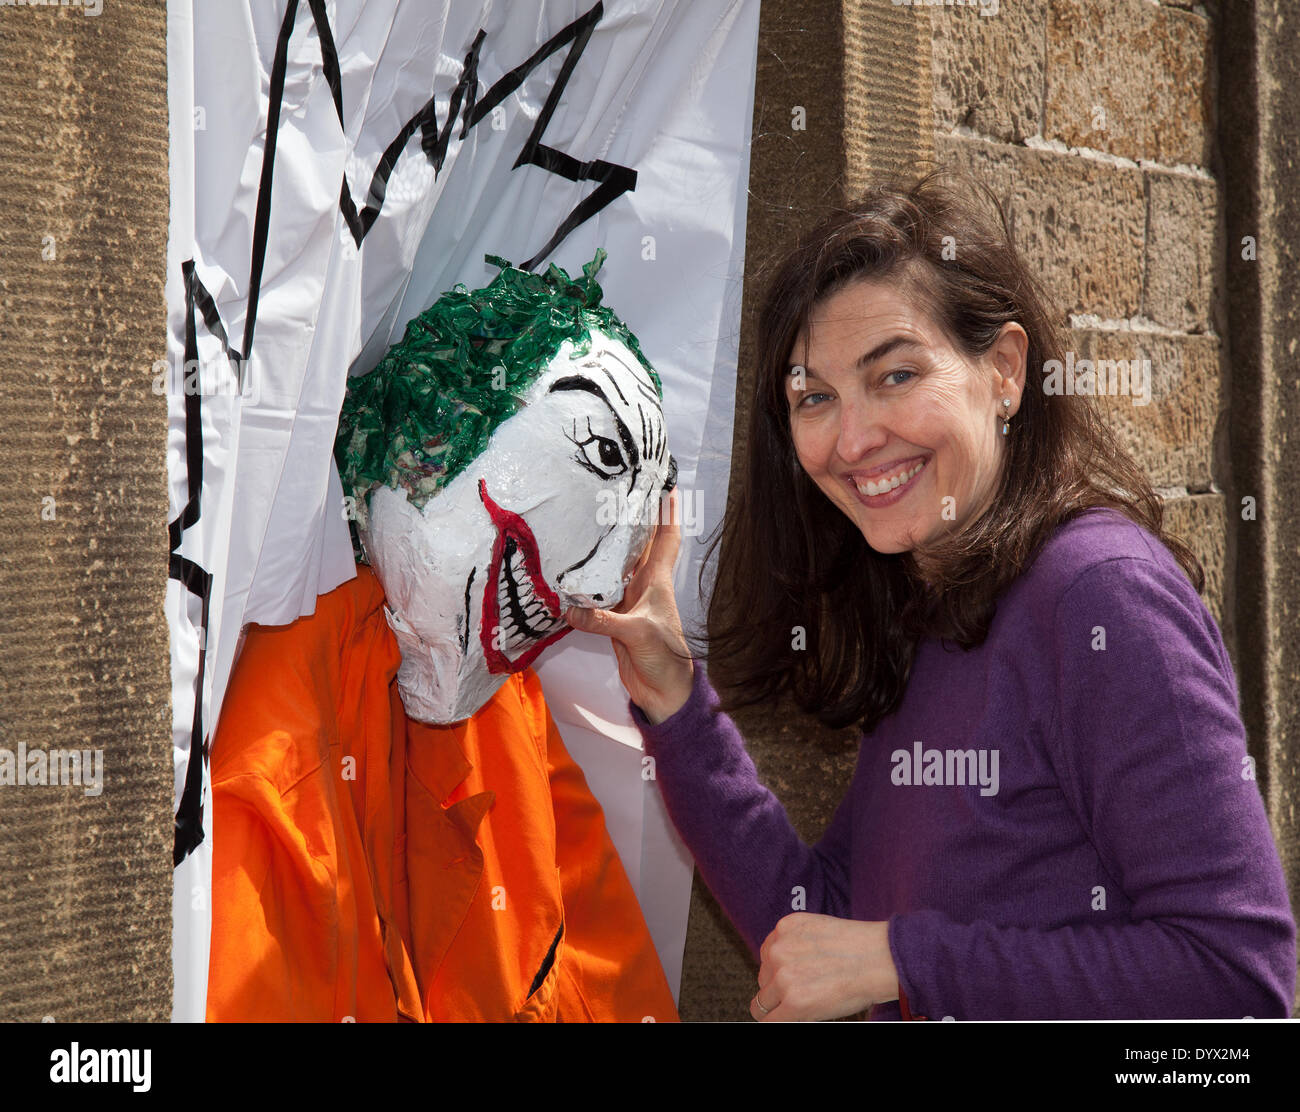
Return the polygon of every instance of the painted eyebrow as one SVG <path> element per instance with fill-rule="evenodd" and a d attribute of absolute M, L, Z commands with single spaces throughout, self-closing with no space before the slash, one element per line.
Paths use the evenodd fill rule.
<path fill-rule="evenodd" d="M 662 404 L 656 395 L 643 382 L 640 367 L 634 367 L 621 359 L 617 353 L 607 349 L 602 349 L 600 354 L 607 356 L 615 361 L 627 371 L 641 393 L 662 411 Z M 601 369 L 609 378 L 621 400 L 626 405 L 626 399 L 613 377 L 598 359 L 592 358 L 579 365 L 584 368 L 591 368 L 595 367 Z"/>
<path fill-rule="evenodd" d="M 880 360 L 890 353 L 902 348 L 923 350 L 923 344 L 908 336 L 899 334 L 887 339 L 860 357 L 854 366 L 861 368 Z M 818 376 L 818 372 L 804 364 L 806 373 L 810 376 Z M 793 374 L 795 367 L 800 364 L 792 364 L 787 370 L 787 375 Z"/>
<path fill-rule="evenodd" d="M 607 406 L 615 422 L 620 440 L 631 461 L 634 475 L 639 466 L 640 457 L 634 441 L 627 427 L 617 413 L 598 383 L 584 376 L 572 375 L 557 379 L 549 388 L 548 393 L 566 390 L 579 390 L 594 394 Z"/>

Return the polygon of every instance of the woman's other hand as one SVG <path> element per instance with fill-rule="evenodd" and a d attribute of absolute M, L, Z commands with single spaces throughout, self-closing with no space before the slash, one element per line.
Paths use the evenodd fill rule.
<path fill-rule="evenodd" d="M 611 637 L 619 668 L 620 677 L 631 698 L 652 724 L 660 723 L 680 709 L 691 695 L 693 667 L 676 604 L 671 576 L 681 540 L 677 490 L 669 495 L 667 521 L 661 518 L 654 537 L 644 553 L 619 605 L 611 610 L 571 608 L 565 616 L 573 628 Z"/>
<path fill-rule="evenodd" d="M 787 915 L 778 922 L 760 949 L 759 990 L 750 1005 L 751 1016 L 759 1020 L 824 1020 L 854 1015 L 877 1003 L 899 998 L 898 979 L 888 940 L 888 923 L 861 921 L 803 912 Z"/>

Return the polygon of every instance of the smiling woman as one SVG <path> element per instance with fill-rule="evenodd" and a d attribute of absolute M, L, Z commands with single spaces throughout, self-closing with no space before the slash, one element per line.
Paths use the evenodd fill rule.
<path fill-rule="evenodd" d="M 1008 323 L 983 359 L 970 359 L 912 299 L 885 282 L 860 279 L 825 297 L 811 313 L 792 350 L 803 362 L 792 366 L 786 382 L 793 446 L 803 471 L 857 527 L 873 552 L 885 554 L 910 552 L 920 566 L 916 549 L 945 535 L 958 532 L 990 506 L 1003 463 L 994 423 L 986 419 L 991 406 L 1001 400 L 1006 421 L 1016 412 L 1024 385 L 1027 336 L 1020 324 Z"/>
<path fill-rule="evenodd" d="M 1013 245 L 997 200 L 970 181 L 948 189 L 936 173 L 909 189 L 879 189 L 858 207 L 833 213 L 774 269 L 756 319 L 758 361 L 743 481 L 719 539 L 722 553 L 709 614 L 709 657 L 728 677 L 729 709 L 789 692 L 799 705 L 835 727 L 858 723 L 868 730 L 899 704 L 920 635 L 942 635 L 969 649 L 986 637 L 997 600 L 1060 525 L 1089 507 L 1109 506 L 1162 541 L 1200 591 L 1203 573 L 1187 546 L 1162 529 L 1163 510 L 1147 479 L 1085 399 L 1049 394 L 1039 388 L 1040 367 L 1064 353 L 1042 286 Z M 790 653 L 791 628 L 805 629 L 807 651 Z"/>
<path fill-rule="evenodd" d="M 1163 530 L 1160 500 L 1085 398 L 1042 389 L 1041 368 L 1061 355 L 1054 319 L 993 198 L 967 181 L 954 190 L 932 175 L 913 185 L 881 186 L 812 230 L 774 270 L 758 309 L 755 384 L 742 473 L 713 550 L 718 569 L 709 612 L 708 662 L 727 683 L 724 703 L 686 649 L 670 579 L 680 530 L 665 524 L 618 611 L 577 612 L 573 624 L 614 637 L 621 670 L 669 812 L 706 882 L 759 959 L 754 1019 L 828 1019 L 871 1009 L 872 1019 L 1196 1018 L 1288 1015 L 1295 986 L 1295 928 L 1278 854 L 1249 764 L 1232 668 L 1215 622 L 1198 595 L 1203 573 L 1186 547 Z M 859 723 L 864 733 L 853 783 L 820 842 L 806 846 L 757 774 L 727 709 L 784 694 L 832 726 Z"/>

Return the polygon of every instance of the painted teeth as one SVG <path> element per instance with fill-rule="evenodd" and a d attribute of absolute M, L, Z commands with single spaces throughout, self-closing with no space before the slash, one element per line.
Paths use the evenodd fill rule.
<path fill-rule="evenodd" d="M 499 615 L 506 635 L 504 649 L 507 653 L 514 653 L 547 635 L 562 624 L 562 618 L 550 614 L 545 604 L 535 595 L 525 569 L 522 554 L 516 550 L 508 554 L 506 567 L 499 583 Z M 506 581 L 507 575 L 516 588 L 516 597 L 527 623 L 525 629 L 519 627 L 510 604 L 510 591 Z"/>
<path fill-rule="evenodd" d="M 885 479 L 878 482 L 868 480 L 864 483 L 855 481 L 855 485 L 860 493 L 869 496 L 875 496 L 896 488 L 909 480 L 924 466 L 924 460 L 905 472 L 894 476 L 890 479 Z"/>

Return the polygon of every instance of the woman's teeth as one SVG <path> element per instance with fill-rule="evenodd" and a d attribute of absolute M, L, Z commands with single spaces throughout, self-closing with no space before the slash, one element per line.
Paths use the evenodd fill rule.
<path fill-rule="evenodd" d="M 863 483 L 855 480 L 855 486 L 861 494 L 869 496 L 879 495 L 896 488 L 909 480 L 924 466 L 924 460 L 906 471 L 878 482 L 870 481 Z"/>

